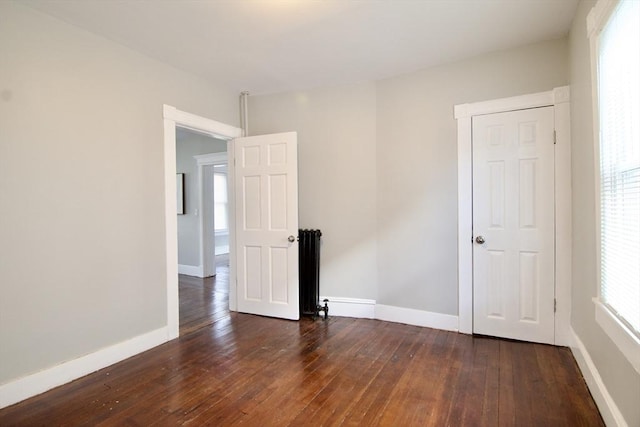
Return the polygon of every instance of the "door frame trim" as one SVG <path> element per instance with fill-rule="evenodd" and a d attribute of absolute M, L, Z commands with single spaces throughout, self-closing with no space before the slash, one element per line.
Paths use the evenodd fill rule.
<path fill-rule="evenodd" d="M 242 136 L 242 129 L 180 110 L 165 104 L 163 108 L 164 132 L 164 169 L 165 209 L 164 216 L 165 222 L 167 317 L 167 336 L 169 340 L 179 337 L 179 307 L 178 284 L 178 240 L 177 236 L 176 193 L 176 126 L 209 135 L 215 138 L 227 141 L 227 151 L 233 153 L 232 147 L 233 139 Z M 235 261 L 231 247 L 235 242 L 234 224 L 230 222 L 230 286 L 229 304 L 231 310 L 235 310 L 235 284 Z M 229 174 L 231 174 L 232 162 L 230 156 L 229 161 Z M 233 209 L 233 200 L 229 200 L 229 210 Z"/>
<path fill-rule="evenodd" d="M 555 345 L 569 345 L 571 341 L 570 328 L 571 300 L 571 176 L 570 98 L 570 86 L 562 86 L 549 91 L 479 102 L 455 105 L 454 116 L 457 121 L 458 197 L 458 331 L 469 334 L 473 333 L 473 272 L 472 171 L 472 117 L 481 115 L 549 106 L 554 106 L 554 119 L 556 135 L 556 143 L 554 147 L 555 201 L 555 292 L 557 312 L 555 318 L 554 339 Z"/>

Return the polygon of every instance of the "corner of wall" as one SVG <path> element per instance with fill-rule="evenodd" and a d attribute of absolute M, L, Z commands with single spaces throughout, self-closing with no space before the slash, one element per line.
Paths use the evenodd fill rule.
<path fill-rule="evenodd" d="M 582 341 L 575 331 L 571 327 L 570 332 L 571 350 L 594 400 L 607 426 L 612 426 L 627 427 L 628 425 L 613 399 L 609 393 L 600 375 L 598 370 L 589 353 Z"/>

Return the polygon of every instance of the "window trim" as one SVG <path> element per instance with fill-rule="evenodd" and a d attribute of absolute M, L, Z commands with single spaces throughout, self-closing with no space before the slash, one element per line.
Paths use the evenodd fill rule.
<path fill-rule="evenodd" d="M 627 358 L 637 372 L 640 373 L 640 341 L 632 331 L 622 322 L 612 312 L 599 298 L 592 298 L 596 308 L 595 314 L 597 322 Z"/>
<path fill-rule="evenodd" d="M 595 199 L 599 207 L 601 197 L 600 178 L 600 140 L 599 117 L 598 70 L 599 38 L 602 31 L 621 0 L 599 0 L 587 16 L 587 31 L 590 44 L 590 52 L 592 93 L 594 157 Z M 595 213 L 596 253 L 597 297 L 593 298 L 595 306 L 595 320 L 639 374 L 640 372 L 640 340 L 617 316 L 601 299 L 601 218 L 600 209 L 596 208 Z"/>

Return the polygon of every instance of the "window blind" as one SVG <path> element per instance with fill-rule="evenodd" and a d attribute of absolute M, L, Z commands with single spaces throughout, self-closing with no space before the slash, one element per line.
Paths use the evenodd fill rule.
<path fill-rule="evenodd" d="M 224 173 L 214 173 L 214 227 L 216 231 L 223 231 L 228 230 L 228 213 L 227 205 L 228 201 L 227 188 L 227 175 Z"/>
<path fill-rule="evenodd" d="M 640 1 L 621 1 L 601 33 L 599 40 L 598 86 L 599 108 L 600 147 L 601 267 L 601 280 L 600 299 L 640 338 Z"/>

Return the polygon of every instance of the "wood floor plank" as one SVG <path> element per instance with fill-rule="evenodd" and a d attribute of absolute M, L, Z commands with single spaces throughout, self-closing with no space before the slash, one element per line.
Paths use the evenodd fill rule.
<path fill-rule="evenodd" d="M 323 344 L 329 336 L 325 335 L 322 339 L 306 345 L 300 349 L 300 355 L 304 355 L 296 370 L 285 375 L 278 375 L 270 385 L 264 399 L 243 421 L 248 425 L 253 425 L 259 423 L 263 419 L 272 415 L 274 407 L 288 407 L 287 415 L 276 415 L 277 420 L 284 425 L 291 423 L 293 418 L 307 407 L 307 403 L 318 390 L 317 386 L 312 385 L 321 382 L 326 382 L 333 375 L 334 369 L 327 365 L 321 373 L 317 370 L 323 363 L 326 352 L 320 354 Z M 305 383 L 312 386 L 304 387 Z"/>
<path fill-rule="evenodd" d="M 303 319 L 297 322 L 229 312 L 220 308 L 226 298 L 221 276 L 213 281 L 181 277 L 181 336 L 177 339 L 48 392 L 0 410 L 0 426 L 163 426 L 167 425 L 326 426 L 535 426 L 604 425 L 569 349 L 557 347 L 467 335 L 374 320 L 333 317 L 326 321 Z"/>
<path fill-rule="evenodd" d="M 224 404 L 213 407 L 201 417 L 201 422 L 208 424 L 215 424 L 224 420 L 224 422 L 237 423 L 249 416 L 272 394 L 277 390 L 290 389 L 293 380 L 288 376 L 283 374 L 293 365 L 300 362 L 300 340 L 272 354 L 273 358 L 268 363 L 264 364 L 264 368 L 258 371 L 254 375 L 248 376 L 245 384 L 240 383 L 240 387 L 233 393 L 228 395 L 229 401 Z M 344 340 L 353 346 L 358 344 L 358 328 L 351 324 L 344 332 L 351 335 L 351 339 Z M 302 359 L 301 364 L 305 364 L 306 360 Z M 297 371 L 293 370 L 294 377 Z M 290 409 L 290 413 L 295 412 Z M 311 322 L 306 320 L 307 324 Z"/>
<path fill-rule="evenodd" d="M 423 425 L 446 425 L 455 401 L 461 378 L 462 360 L 465 352 L 469 351 L 470 342 L 464 335 L 452 334 L 442 331 L 438 331 L 437 339 L 429 351 L 429 359 L 430 377 L 434 379 L 431 387 L 424 387 L 431 391 L 426 397 L 431 403 L 429 417 L 425 420 Z"/>
<path fill-rule="evenodd" d="M 373 324 L 379 328 L 376 337 L 381 338 L 374 343 L 381 348 L 381 353 L 371 363 L 367 377 L 362 381 L 360 396 L 352 398 L 350 407 L 345 413 L 341 420 L 337 419 L 331 423 L 335 425 L 352 426 L 363 425 L 367 422 L 377 419 L 384 406 L 387 396 L 387 389 L 392 386 L 393 370 L 389 369 L 394 361 L 392 355 L 396 354 L 402 344 L 410 339 L 409 334 L 405 333 L 399 333 L 401 328 L 396 324 L 380 322 Z"/>
<path fill-rule="evenodd" d="M 432 339 L 437 335 L 437 331 L 428 329 L 419 328 L 416 332 L 418 336 L 417 345 L 409 355 L 406 368 L 407 368 L 393 390 L 393 392 L 389 397 L 389 401 L 380 420 L 380 424 L 385 425 L 396 422 L 400 425 L 412 425 L 412 420 L 416 414 L 427 410 L 426 406 L 426 402 L 421 395 L 421 389 L 430 382 L 430 378 L 426 374 L 428 352 L 427 348 L 434 348 Z"/>
<path fill-rule="evenodd" d="M 512 354 L 513 344 L 511 341 L 503 341 L 501 340 L 499 344 L 499 363 L 500 367 L 499 380 L 498 413 L 498 426 L 502 426 L 506 427 L 515 425 L 515 414 L 516 412 L 514 398 L 514 370 Z"/>
<path fill-rule="evenodd" d="M 402 402 L 391 399 L 395 395 L 401 394 L 405 384 L 402 380 L 406 371 L 406 367 L 415 352 L 420 345 L 420 341 L 415 339 L 418 334 L 419 328 L 410 326 L 404 326 L 400 333 L 404 338 L 394 352 L 388 358 L 386 363 L 383 368 L 383 372 L 374 379 L 368 389 L 375 388 L 379 390 L 369 409 L 362 420 L 362 425 L 395 425 L 395 421 L 402 409 Z"/>
<path fill-rule="evenodd" d="M 326 348 L 317 348 L 321 356 L 315 360 L 305 369 L 306 375 L 301 378 L 299 385 L 291 390 L 288 401 L 283 401 L 282 405 L 287 405 L 291 409 L 286 413 L 279 413 L 276 419 L 281 425 L 298 425 L 303 420 L 312 418 L 319 408 L 324 407 L 325 402 L 328 402 L 334 389 L 336 379 L 343 371 L 347 362 L 352 358 L 369 342 L 367 334 L 362 334 L 362 327 L 367 327 L 362 320 L 355 320 L 349 329 L 348 335 L 344 335 L 344 343 L 335 342 L 329 346 L 330 341 L 325 341 Z M 263 409 L 268 411 L 268 406 Z"/>
<path fill-rule="evenodd" d="M 467 384 L 465 392 L 465 404 L 462 412 L 461 421 L 461 425 L 468 425 L 474 422 L 478 425 L 482 425 L 487 424 L 483 418 L 483 408 L 485 401 L 485 391 L 486 379 L 488 372 L 489 358 L 488 339 L 483 337 L 474 340 L 473 364 Z"/>
<path fill-rule="evenodd" d="M 537 366 L 533 365 L 536 361 L 533 348 L 533 344 L 527 344 L 520 342 L 513 343 L 514 367 L 514 372 L 519 373 L 527 369 L 527 375 L 514 375 L 514 396 L 516 403 L 516 424 L 524 426 L 534 426 L 534 418 L 536 414 L 533 407 L 534 401 L 531 396 L 535 396 L 533 386 L 539 379 L 539 375 L 537 371 Z"/>
<path fill-rule="evenodd" d="M 380 344 L 379 340 L 365 340 L 363 346 L 352 356 L 337 361 L 341 366 L 338 373 L 323 389 L 314 399 L 321 397 L 334 402 L 330 411 L 324 410 L 324 405 L 318 405 L 314 412 L 302 411 L 297 418 L 293 420 L 292 425 L 300 425 L 296 422 L 302 422 L 306 419 L 312 419 L 320 425 L 342 425 L 346 414 L 359 399 L 364 392 L 370 380 L 370 376 L 376 372 L 375 362 L 384 354 L 388 347 Z M 358 333 L 370 334 L 376 326 L 369 322 L 359 324 Z M 389 332 L 383 332 L 383 336 Z"/>
<path fill-rule="evenodd" d="M 452 394 L 452 403 L 447 414 L 447 417 L 444 425 L 452 425 L 450 426 L 462 425 L 466 409 L 468 405 L 478 405 L 477 397 L 470 388 L 470 382 L 474 371 L 475 359 L 475 349 L 478 339 L 473 337 L 469 339 L 463 338 L 464 347 L 458 358 L 459 366 L 457 370 L 457 377 L 454 383 L 454 390 Z"/>
<path fill-rule="evenodd" d="M 500 362 L 499 358 L 500 350 L 499 340 L 492 339 L 482 340 L 481 345 L 487 359 L 486 366 L 482 406 L 481 425 L 486 426 L 496 426 L 499 422 L 499 400 L 500 378 Z"/>
<path fill-rule="evenodd" d="M 247 342 L 248 346 L 240 357 L 239 369 L 230 368 L 227 374 L 216 383 L 215 387 L 209 389 L 205 400 L 201 396 L 191 403 L 195 403 L 196 407 L 190 410 L 176 409 L 164 412 L 178 415 L 180 410 L 186 413 L 180 422 L 190 422 L 200 420 L 206 420 L 212 412 L 216 412 L 216 417 L 220 416 L 220 408 L 225 408 L 229 410 L 238 404 L 242 396 L 246 396 L 253 392 L 254 378 L 257 374 L 262 374 L 266 371 L 266 367 L 279 357 L 279 353 L 287 344 L 289 336 L 285 331 L 299 329 L 295 322 L 282 321 L 281 329 L 270 327 L 264 329 L 252 340 Z M 213 367 L 217 358 L 211 357 L 208 364 Z M 159 413 L 151 418 L 162 419 L 164 414 Z"/>
<path fill-rule="evenodd" d="M 376 340 L 371 340 L 369 344 L 360 351 L 345 370 L 346 375 L 341 378 L 342 383 L 333 395 L 333 399 L 339 402 L 331 411 L 321 411 L 319 420 L 324 421 L 326 425 L 335 426 L 357 425 L 357 419 L 366 413 L 370 407 L 371 401 L 366 398 L 375 394 L 371 393 L 373 382 L 378 376 L 390 354 L 394 354 L 399 345 L 400 341 L 396 339 L 397 335 L 392 328 L 382 326 Z"/>

